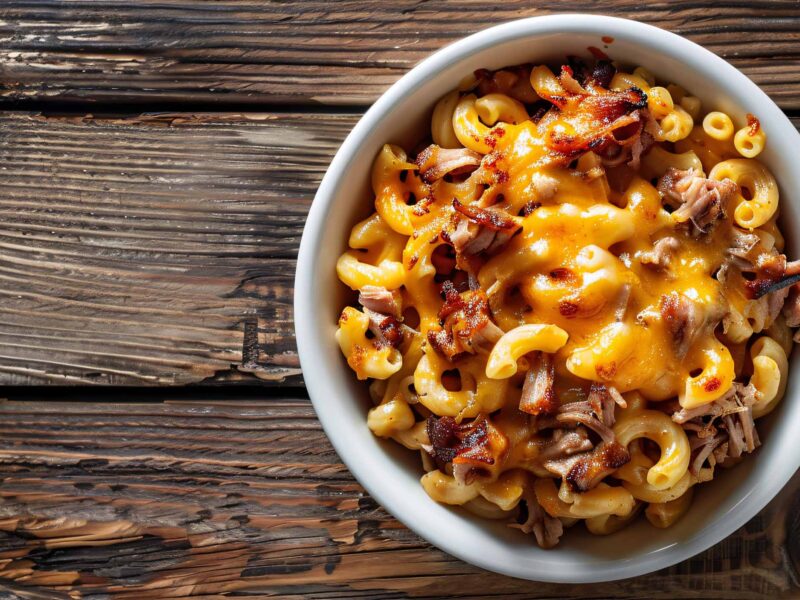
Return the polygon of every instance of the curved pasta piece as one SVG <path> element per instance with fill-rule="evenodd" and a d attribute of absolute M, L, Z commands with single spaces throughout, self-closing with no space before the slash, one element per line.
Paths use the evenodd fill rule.
<path fill-rule="evenodd" d="M 758 339 L 752 346 L 750 352 L 753 363 L 753 373 L 750 382 L 756 389 L 757 400 L 752 409 L 754 418 L 759 418 L 771 412 L 784 396 L 787 383 L 788 371 L 788 362 L 786 353 L 779 343 L 769 337 L 765 336 Z"/>
<path fill-rule="evenodd" d="M 674 486 L 688 473 L 691 452 L 687 436 L 681 427 L 672 421 L 670 417 L 661 412 L 652 410 L 645 410 L 619 420 L 614 426 L 614 432 L 619 443 L 626 447 L 635 439 L 644 438 L 655 442 L 661 450 L 661 456 L 654 466 L 649 469 L 647 475 L 647 482 L 654 490 L 665 490 Z"/>
<path fill-rule="evenodd" d="M 431 122 L 431 132 L 434 143 L 444 148 L 459 148 L 462 146 L 457 137 L 453 125 L 453 115 L 460 98 L 459 90 L 453 90 L 438 101 L 433 112 Z"/>
<path fill-rule="evenodd" d="M 748 125 L 737 131 L 734 137 L 734 145 L 739 154 L 746 158 L 754 158 L 762 152 L 766 143 L 766 135 L 758 120 L 752 115 L 748 115 Z"/>
<path fill-rule="evenodd" d="M 339 327 L 336 333 L 336 339 L 351 368 L 355 371 L 358 379 L 374 378 L 379 379 L 386 379 L 399 370 L 402 366 L 402 356 L 398 349 L 388 346 L 379 347 L 374 341 L 367 338 L 366 333 L 370 324 L 369 317 L 357 309 L 347 306 L 342 312 L 339 321 Z"/>
<path fill-rule="evenodd" d="M 648 482 L 643 482 L 639 484 L 624 481 L 623 486 L 638 500 L 653 503 L 664 503 L 673 501 L 683 496 L 691 487 L 695 482 L 688 470 L 675 484 L 665 489 L 658 489 Z"/>
<path fill-rule="evenodd" d="M 670 93 L 665 87 L 655 86 L 647 90 L 648 102 L 648 108 L 655 119 L 661 119 L 671 112 L 674 108 L 674 102 Z"/>
<path fill-rule="evenodd" d="M 523 104 L 520 102 L 504 94 L 496 93 L 491 93 L 477 99 L 474 104 L 477 113 L 481 121 L 489 126 L 493 126 L 499 122 L 518 124 L 528 120 L 529 116 Z"/>
<path fill-rule="evenodd" d="M 658 528 L 666 528 L 671 526 L 687 513 L 692 501 L 694 488 L 690 487 L 686 492 L 674 500 L 650 503 L 645 510 L 645 515 L 648 521 L 654 526 Z"/>
<path fill-rule="evenodd" d="M 628 515 L 622 516 L 618 516 L 613 514 L 601 515 L 594 517 L 587 518 L 585 521 L 586 528 L 593 534 L 598 535 L 608 535 L 619 531 L 627 526 L 634 521 L 639 514 L 643 505 L 641 502 L 637 502 L 633 509 Z"/>
<path fill-rule="evenodd" d="M 703 130 L 707 135 L 716 140 L 724 141 L 728 140 L 733 136 L 734 126 L 730 116 L 723 112 L 719 111 L 712 111 L 705 116 L 702 123 Z"/>
<path fill-rule="evenodd" d="M 498 135 L 498 130 L 502 130 L 502 126 L 498 125 L 492 128 L 486 126 L 480 119 L 476 106 L 477 97 L 473 94 L 468 94 L 459 101 L 453 113 L 453 129 L 458 140 L 464 147 L 482 154 L 487 154 L 493 150 L 495 140 L 503 134 Z"/>
<path fill-rule="evenodd" d="M 406 400 L 394 399 L 373 408 L 368 412 L 367 419 L 367 425 L 374 434 L 380 437 L 390 437 L 395 434 L 409 429 L 415 425 L 415 419 L 413 413 Z"/>
<path fill-rule="evenodd" d="M 336 268 L 339 279 L 354 290 L 359 290 L 368 285 L 390 289 L 397 289 L 404 284 L 405 270 L 401 262 L 404 248 L 407 238 L 392 230 L 377 213 L 353 226 L 349 239 L 349 245 L 352 249 L 341 255 L 337 262 Z"/>
<path fill-rule="evenodd" d="M 571 504 L 565 502 L 559 497 L 557 489 L 552 479 L 539 477 L 533 485 L 537 500 L 544 510 L 553 517 L 579 518 L 586 519 L 605 515 L 628 516 L 633 510 L 636 503 L 632 495 L 622 487 L 612 487 L 602 483 L 590 491 L 573 495 Z"/>
<path fill-rule="evenodd" d="M 523 497 L 527 483 L 527 475 L 523 470 L 513 469 L 503 473 L 494 481 L 481 483 L 480 490 L 480 495 L 485 499 L 504 511 L 509 511 L 515 508 Z"/>
<path fill-rule="evenodd" d="M 345 253 L 338 259 L 336 267 L 339 279 L 354 290 L 359 290 L 367 285 L 396 289 L 404 284 L 405 271 L 401 263 L 396 261 L 384 260 L 377 265 L 372 265 L 361 261 L 359 254 L 351 251 Z"/>
<path fill-rule="evenodd" d="M 485 370 L 486 376 L 492 379 L 506 379 L 517 373 L 517 360 L 525 354 L 535 351 L 542 351 L 548 353 L 554 353 L 566 344 L 568 335 L 564 330 L 554 325 L 528 324 L 519 326 L 503 335 L 496 343 L 489 356 Z"/>
<path fill-rule="evenodd" d="M 659 146 L 653 146 L 647 154 L 642 158 L 640 175 L 647 180 L 663 176 L 671 167 L 680 170 L 694 170 L 699 173 L 704 173 L 702 162 L 695 152 L 690 150 L 682 153 L 673 153 L 666 150 Z"/>
<path fill-rule="evenodd" d="M 687 137 L 694 126 L 694 122 L 692 116 L 680 106 L 674 106 L 672 111 L 662 118 L 658 134 L 660 139 L 671 142 L 676 142 Z"/>
<path fill-rule="evenodd" d="M 709 172 L 709 179 L 720 181 L 727 178 L 735 182 L 741 189 L 747 189 L 752 197 L 748 200 L 738 191 L 734 200 L 734 219 L 740 227 L 751 230 L 762 226 L 774 216 L 778 207 L 779 194 L 777 183 L 770 171 L 755 159 L 728 159 L 718 164 Z"/>
<path fill-rule="evenodd" d="M 416 165 L 408 161 L 405 151 L 397 145 L 385 144 L 374 162 L 372 170 L 372 188 L 375 195 L 375 208 L 383 220 L 395 231 L 404 235 L 411 235 L 414 230 L 411 219 L 413 215 L 414 206 L 406 203 L 405 184 L 401 181 L 401 174 L 405 171 L 418 169 Z"/>
<path fill-rule="evenodd" d="M 735 374 L 735 364 L 729 349 L 711 334 L 692 349 L 687 356 L 684 362 L 686 373 L 685 385 L 679 396 L 679 401 L 682 407 L 689 409 L 709 403 L 723 396 L 732 387 Z M 691 375 L 696 371 L 700 371 L 695 375 Z"/>
<path fill-rule="evenodd" d="M 428 495 L 435 501 L 451 505 L 463 505 L 479 496 L 479 484 L 475 482 L 468 484 L 459 481 L 452 476 L 445 474 L 438 470 L 427 472 L 420 480 L 422 486 Z"/>
<path fill-rule="evenodd" d="M 507 382 L 490 379 L 483 373 L 483 359 L 479 356 L 459 361 L 458 368 L 461 379 L 461 389 L 457 391 L 447 390 L 442 379 L 445 372 L 454 367 L 438 355 L 429 344 L 414 373 L 414 384 L 420 403 L 437 415 L 459 418 L 471 418 L 482 412 L 489 413 L 501 407 L 505 400 Z"/>
<path fill-rule="evenodd" d="M 426 421 L 420 421 L 411 426 L 410 428 L 402 430 L 395 430 L 391 437 L 394 440 L 410 450 L 420 450 L 424 452 L 423 447 L 429 445 L 430 442 L 428 438 L 426 425 Z"/>

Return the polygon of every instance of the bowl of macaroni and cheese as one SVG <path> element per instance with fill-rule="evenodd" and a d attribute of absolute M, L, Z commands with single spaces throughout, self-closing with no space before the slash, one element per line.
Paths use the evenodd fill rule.
<path fill-rule="evenodd" d="M 361 119 L 338 151 L 314 199 L 301 243 L 295 290 L 295 320 L 300 357 L 311 400 L 334 447 L 359 481 L 391 513 L 437 547 L 480 567 L 526 579 L 577 583 L 625 578 L 663 568 L 704 550 L 745 524 L 780 490 L 800 465 L 793 437 L 800 428 L 799 378 L 792 377 L 794 329 L 800 324 L 800 264 L 789 241 L 797 230 L 800 171 L 793 163 L 800 137 L 784 113 L 751 81 L 717 56 L 674 34 L 632 21 L 589 15 L 563 15 L 514 21 L 465 38 L 429 57 L 389 89 Z"/>

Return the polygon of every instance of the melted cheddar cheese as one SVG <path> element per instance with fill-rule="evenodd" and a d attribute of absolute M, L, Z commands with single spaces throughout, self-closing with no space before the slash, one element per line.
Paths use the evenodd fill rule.
<path fill-rule="evenodd" d="M 685 430 L 671 421 L 660 405 L 691 411 L 729 397 L 748 377 L 743 349 L 750 336 L 782 323 L 755 289 L 772 283 L 728 276 L 734 247 L 745 253 L 758 246 L 762 259 L 785 259 L 776 220 L 777 184 L 760 162 L 738 157 L 733 141 L 715 129 L 712 138 L 691 120 L 700 102 L 688 96 L 669 97 L 675 86 L 650 88 L 654 78 L 641 68 L 636 75 L 620 73 L 603 86 L 603 66 L 579 82 L 567 66 L 557 78 L 547 67 L 528 68 L 530 88 L 519 82 L 520 69 L 485 75 L 474 90 L 446 95 L 435 109 L 432 128 L 436 142 L 412 162 L 401 147 L 386 144 L 376 160 L 372 176 L 376 213 L 352 229 L 349 249 L 337 262 L 338 276 L 353 290 L 386 298 L 389 290 L 400 300 L 392 316 L 361 297 L 364 311 L 348 306 L 340 319 L 339 345 L 360 379 L 369 378 L 376 407 L 369 414 L 370 427 L 378 434 L 422 451 L 429 471 L 422 482 L 432 497 L 486 514 L 498 509 L 504 515 L 525 498 L 544 507 L 551 518 L 590 518 L 592 531 L 624 525 L 643 500 L 655 507 L 648 514 L 667 514 L 653 498 L 672 503 L 700 478 L 689 471 L 690 451 Z M 557 489 L 540 479 L 554 478 L 554 468 L 543 462 L 553 424 L 542 426 L 536 418 L 556 418 L 558 407 L 586 401 L 598 389 L 611 389 L 623 406 L 613 432 L 576 440 L 580 452 L 608 451 L 612 434 L 627 440 L 614 456 L 602 455 L 608 465 L 640 461 L 620 471 L 624 487 L 594 483 Z M 785 372 L 785 355 L 777 342 L 759 345 L 757 382 L 766 390 L 759 407 L 770 406 L 786 384 L 767 383 L 768 373 Z M 524 412 L 519 398 L 544 384 L 555 407 Z M 378 322 L 404 326 L 403 340 L 387 341 Z M 536 98 L 552 107 L 531 117 L 527 109 Z M 638 447 L 640 436 L 651 440 L 651 445 Z M 435 452 L 445 443 L 453 455 Z M 699 199 L 711 202 L 699 208 L 691 204 Z"/>

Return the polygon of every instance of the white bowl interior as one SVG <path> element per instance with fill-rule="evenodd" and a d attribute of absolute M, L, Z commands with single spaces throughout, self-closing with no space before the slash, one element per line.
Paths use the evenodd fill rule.
<path fill-rule="evenodd" d="M 356 381 L 333 339 L 339 310 L 354 296 L 335 278 L 335 260 L 345 248 L 350 226 L 373 211 L 368 172 L 379 148 L 388 141 L 412 149 L 426 133 L 434 102 L 476 68 L 494 69 L 525 62 L 560 63 L 568 53 L 588 57 L 587 46 L 603 47 L 602 35 L 616 38 L 605 50 L 612 59 L 648 68 L 661 80 L 677 83 L 702 99 L 705 109 L 722 109 L 741 121 L 747 111 L 758 116 L 768 136 L 767 148 L 760 159 L 770 166 L 781 187 L 782 228 L 788 242 L 797 233 L 800 168 L 791 168 L 800 137 L 786 117 L 756 86 L 727 63 L 686 40 L 655 28 L 617 19 L 577 15 L 521 20 L 477 34 L 431 57 L 392 88 L 362 120 L 340 150 L 316 197 L 304 236 L 298 268 L 295 311 L 301 361 L 308 388 L 321 421 L 343 460 L 372 495 L 397 517 L 428 540 L 452 554 L 485 568 L 529 579 L 568 582 L 607 580 L 636 575 L 675 563 L 705 549 L 745 523 L 774 496 L 797 468 L 800 458 L 795 449 L 795 431 L 800 430 L 800 378 L 791 378 L 783 404 L 758 426 L 764 446 L 733 469 L 719 472 L 713 483 L 698 486 L 690 513 L 669 530 L 655 530 L 644 520 L 607 538 L 590 535 L 580 524 L 567 532 L 556 550 L 539 550 L 532 538 L 507 527 L 434 502 L 423 491 L 418 481 L 423 472 L 417 454 L 373 436 L 365 424 L 369 403 L 365 383 Z M 797 362 L 796 351 L 790 361 L 793 372 Z"/>

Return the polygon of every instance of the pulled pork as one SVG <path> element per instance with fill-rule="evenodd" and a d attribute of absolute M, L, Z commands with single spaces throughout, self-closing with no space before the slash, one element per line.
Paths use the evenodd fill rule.
<path fill-rule="evenodd" d="M 667 270 L 674 255 L 680 247 L 680 243 L 678 239 L 671 236 L 659 239 L 655 244 L 652 250 L 642 253 L 639 258 L 641 263 L 660 270 Z"/>
<path fill-rule="evenodd" d="M 572 491 L 583 492 L 592 489 L 604 479 L 630 460 L 628 452 L 615 438 L 612 428 L 615 421 L 614 413 L 616 403 L 625 406 L 625 401 L 615 388 L 596 383 L 591 386 L 587 400 L 569 403 L 561 406 L 552 415 L 537 417 L 536 425 L 541 429 L 555 428 L 552 448 L 548 447 L 540 453 L 539 460 L 546 470 L 563 478 Z M 586 427 L 594 432 L 603 440 L 596 446 L 583 437 Z M 563 440 L 568 440 L 572 443 L 568 447 L 573 452 L 563 452 Z M 563 428 L 574 428 L 573 432 Z M 555 452 L 556 447 L 562 452 Z M 560 447 L 554 444 L 561 442 Z"/>
<path fill-rule="evenodd" d="M 480 415 L 468 423 L 459 424 L 451 417 L 436 417 L 431 415 L 426 422 L 426 428 L 430 444 L 426 449 L 440 470 L 444 472 L 448 463 L 452 466 L 453 476 L 461 482 L 468 484 L 479 477 L 484 476 L 503 458 L 508 446 L 508 440 L 500 431 L 493 426 L 485 415 Z"/>
<path fill-rule="evenodd" d="M 604 441 L 609 442 L 614 441 L 613 428 L 615 404 L 625 407 L 625 401 L 615 388 L 598 383 L 593 383 L 586 400 L 573 402 L 561 405 L 554 413 L 537 416 L 534 425 L 538 430 L 565 427 L 576 427 L 582 425 L 592 430 Z"/>
<path fill-rule="evenodd" d="M 533 360 L 532 365 L 526 376 L 523 386 L 519 404 L 519 410 L 532 415 L 553 415 L 559 410 L 559 402 L 554 389 L 554 367 L 552 355 L 538 351 Z"/>
<path fill-rule="evenodd" d="M 433 144 L 418 154 L 415 162 L 419 169 L 420 176 L 425 183 L 431 184 L 447 175 L 457 175 L 473 171 L 481 164 L 482 156 L 478 153 L 465 148 L 452 149 L 442 148 Z"/>
<path fill-rule="evenodd" d="M 369 329 L 375 337 L 375 343 L 377 348 L 389 346 L 396 348 L 400 347 L 404 338 L 404 327 L 395 316 L 378 313 L 365 308 L 364 312 L 370 319 Z"/>
<path fill-rule="evenodd" d="M 510 525 L 528 534 L 533 533 L 536 539 L 538 545 L 542 548 L 551 548 L 555 546 L 563 534 L 563 525 L 560 519 L 550 516 L 540 505 L 534 493 L 530 492 L 525 494 L 524 499 L 524 508 L 520 513 L 520 523 Z"/>
<path fill-rule="evenodd" d="M 604 406 L 599 415 L 595 410 L 596 408 L 588 400 L 569 403 L 561 406 L 558 412 L 555 416 L 555 420 L 559 425 L 566 426 L 571 426 L 584 425 L 598 434 L 603 441 L 608 442 L 614 441 L 614 434 L 609 423 L 609 419 L 613 425 L 613 405 L 610 409 L 612 415 L 609 417 Z"/>
<path fill-rule="evenodd" d="M 364 286 L 360 291 L 358 300 L 363 307 L 363 312 L 369 317 L 369 331 L 374 335 L 376 346 L 381 347 L 390 346 L 398 349 L 403 341 L 406 328 L 401 322 L 401 299 L 399 290 L 388 291 L 385 287 L 373 286 Z"/>
<path fill-rule="evenodd" d="M 367 285 L 360 290 L 358 301 L 365 308 L 376 313 L 393 316 L 399 319 L 401 316 L 401 301 L 399 289 L 390 291 L 384 287 Z"/>
<path fill-rule="evenodd" d="M 445 236 L 454 247 L 457 257 L 474 256 L 483 252 L 491 254 L 502 248 L 521 227 L 519 219 L 513 217 L 503 210 L 493 207 L 484 208 L 473 205 L 465 205 L 454 198 L 453 207 L 458 216 L 454 230 Z"/>
<path fill-rule="evenodd" d="M 662 296 L 659 306 L 661 316 L 665 323 L 667 328 L 673 339 L 676 356 L 683 359 L 694 342 L 703 332 L 713 329 L 723 316 L 718 307 L 700 304 L 677 292 Z"/>
<path fill-rule="evenodd" d="M 540 464 L 547 470 L 552 472 L 556 467 L 551 465 L 553 465 L 567 457 L 593 449 L 593 443 L 589 438 L 588 431 L 582 427 L 578 427 L 574 429 L 555 429 L 551 437 L 540 450 L 537 458 Z M 549 464 L 552 468 L 547 468 Z"/>
<path fill-rule="evenodd" d="M 630 461 L 630 456 L 626 449 L 617 441 L 605 442 L 599 444 L 591 451 L 556 460 L 549 461 L 544 465 L 549 471 L 562 477 L 572 492 L 583 492 L 593 489 L 606 477 Z"/>
<path fill-rule="evenodd" d="M 694 227 L 693 234 L 697 235 L 710 232 L 718 220 L 725 218 L 724 206 L 728 199 L 738 188 L 732 180 L 715 181 L 704 178 L 692 169 L 682 171 L 671 167 L 659 181 L 657 187 L 665 204 L 676 210 L 673 214 L 680 222 L 692 222 Z"/>
<path fill-rule="evenodd" d="M 743 295 L 753 303 L 752 312 L 763 315 L 763 327 L 770 327 L 786 304 L 787 319 L 791 327 L 800 324 L 791 313 L 800 311 L 800 307 L 796 307 L 797 295 L 793 296 L 787 305 L 791 286 L 800 280 L 800 261 L 787 262 L 785 255 L 779 252 L 773 245 L 765 246 L 761 236 L 733 227 L 730 245 L 726 251 L 726 257 L 716 274 L 716 279 L 727 287 L 738 287 Z M 730 318 L 726 317 L 725 325 L 727 330 Z"/>
<path fill-rule="evenodd" d="M 473 354 L 478 352 L 488 353 L 503 334 L 502 330 L 491 321 L 488 300 L 485 293 L 481 290 L 459 292 L 449 279 L 442 284 L 442 292 L 446 298 L 438 316 L 444 325 L 428 329 L 428 342 L 439 352 L 452 361 L 465 353 Z"/>
<path fill-rule="evenodd" d="M 712 478 L 715 465 L 751 452 L 761 444 L 755 426 L 751 407 L 756 401 L 756 391 L 752 384 L 734 383 L 729 392 L 714 402 L 692 409 L 682 409 L 672 414 L 672 419 L 686 430 L 693 453 L 690 468 L 691 473 L 703 480 Z M 703 466 L 708 462 L 711 475 L 702 473 Z"/>
<path fill-rule="evenodd" d="M 647 95 L 637 88 L 620 91 L 606 89 L 596 79 L 586 79 L 582 85 L 576 78 L 571 68 L 564 66 L 558 78 L 565 93 L 544 94 L 543 99 L 555 105 L 559 110 L 549 118 L 564 120 L 571 125 L 575 133 L 565 134 L 550 133 L 547 143 L 555 157 L 562 156 L 562 162 L 567 162 L 588 151 L 594 151 L 605 157 L 608 147 L 632 144 L 643 129 L 643 116 L 641 111 L 647 107 Z M 548 120 L 547 115 L 541 122 Z"/>

